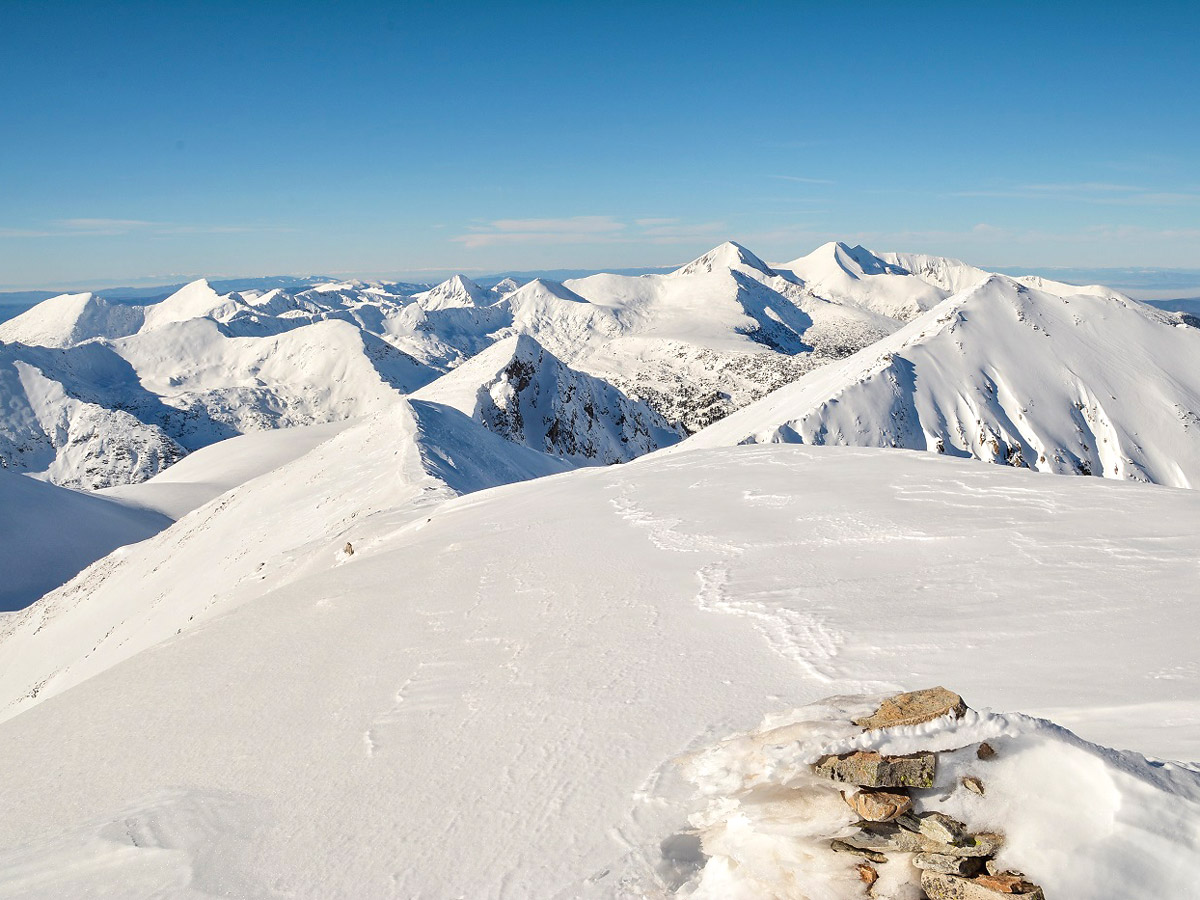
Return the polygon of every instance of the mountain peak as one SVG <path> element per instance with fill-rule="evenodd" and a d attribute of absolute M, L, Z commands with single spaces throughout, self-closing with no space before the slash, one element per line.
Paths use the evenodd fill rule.
<path fill-rule="evenodd" d="M 751 268 L 765 275 L 775 274 L 768 265 L 743 246 L 733 241 L 726 241 L 682 267 L 674 271 L 671 275 L 690 275 L 704 272 L 709 273 L 719 269 Z"/>
<path fill-rule="evenodd" d="M 423 294 L 418 295 L 422 306 L 426 309 L 442 309 L 486 306 L 492 301 L 486 291 L 470 279 L 461 274 L 455 274 Z"/>

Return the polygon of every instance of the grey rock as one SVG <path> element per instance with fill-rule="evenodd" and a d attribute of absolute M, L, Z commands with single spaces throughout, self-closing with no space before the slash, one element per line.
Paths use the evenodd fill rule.
<path fill-rule="evenodd" d="M 919 829 L 920 833 L 934 840 L 949 844 L 959 844 L 968 837 L 968 831 L 965 825 L 952 817 L 938 812 L 927 812 L 920 815 Z"/>
<path fill-rule="evenodd" d="M 888 787 L 929 788 L 933 786 L 936 764 L 936 754 L 926 752 L 900 756 L 885 756 L 873 751 L 859 751 L 838 756 L 826 756 L 813 765 L 813 772 L 839 782 L 854 784 L 865 787 Z"/>
<path fill-rule="evenodd" d="M 984 860 L 979 857 L 962 857 L 945 854 L 923 852 L 916 855 L 913 859 L 913 865 L 919 869 L 926 870 L 941 874 L 951 874 L 969 876 L 979 873 L 984 867 Z"/>

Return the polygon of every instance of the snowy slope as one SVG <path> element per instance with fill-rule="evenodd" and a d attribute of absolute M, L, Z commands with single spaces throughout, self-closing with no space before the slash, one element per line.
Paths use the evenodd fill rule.
<path fill-rule="evenodd" d="M 394 433 L 415 427 L 401 408 L 394 422 L 352 427 L 311 454 L 186 517 L 163 534 L 84 575 L 110 575 L 81 606 L 66 589 L 39 604 L 2 646 L 5 694 L 21 693 L 46 650 L 72 644 L 88 655 L 0 726 L 0 766 L 10 773 L 0 825 L 0 896 L 519 897 L 631 896 L 655 880 L 696 802 L 676 760 L 822 696 L 947 683 L 974 705 L 1051 716 L 1090 740 L 1186 760 L 1200 758 L 1200 676 L 1194 664 L 1197 493 L 1095 479 L 1060 479 L 930 455 L 865 449 L 759 446 L 659 455 L 423 506 L 399 474 L 415 461 Z M 1054 828 L 1106 851 L 1105 871 L 1147 864 L 1163 897 L 1193 876 L 1192 845 L 1122 840 L 1161 811 L 1195 809 L 1195 774 L 1091 749 L 1013 719 L 1013 770 L 1076 774 L 1080 801 L 1058 805 Z M 1013 832 L 1013 865 L 1072 900 L 1100 900 L 1093 875 L 1060 854 L 1021 855 L 1041 818 Z M 319 517 L 294 550 L 269 535 Z M 338 564 L 336 549 L 349 537 L 357 552 Z M 210 591 L 219 604 L 188 621 Z"/>
<path fill-rule="evenodd" d="M 175 520 L 231 489 L 280 467 L 307 453 L 355 423 L 354 418 L 330 423 L 257 432 L 225 439 L 187 455 L 177 463 L 144 482 L 109 487 L 98 491 L 99 495 L 120 501 L 125 505 L 156 511 Z"/>
<path fill-rule="evenodd" d="M 0 611 L 20 609 L 67 581 L 86 566 L 120 546 L 144 540 L 171 524 L 168 518 L 152 511 L 136 509 L 114 501 L 62 488 L 0 469 Z"/>
<path fill-rule="evenodd" d="M 476 420 L 490 431 L 519 444 L 585 465 L 622 463 L 679 440 L 680 435 L 641 401 L 633 400 L 605 382 L 569 368 L 542 347 L 535 339 L 524 334 L 500 341 L 414 394 L 414 398 L 447 404 Z"/>
<path fill-rule="evenodd" d="M 1200 369 L 1200 330 L 1186 326 L 1170 315 L 1117 294 L 1061 296 L 1032 288 L 1004 276 L 991 276 L 985 283 L 952 298 L 877 345 L 801 379 L 689 439 L 690 446 L 707 447 L 750 442 L 805 442 L 930 450 L 1062 474 L 1090 474 L 1184 487 L 1200 486 Z"/>
<path fill-rule="evenodd" d="M 378 520 L 396 528 L 421 515 L 433 502 L 495 485 L 565 471 L 570 465 L 496 437 L 454 409 L 434 404 L 396 399 L 390 409 L 346 429 L 288 463 L 227 492 L 183 517 L 176 525 L 143 544 L 117 551 L 33 606 L 0 622 L 0 718 L 13 714 L 36 697 L 57 693 L 194 623 L 203 622 L 283 584 L 337 565 L 344 542 L 360 540 L 367 521 Z"/>

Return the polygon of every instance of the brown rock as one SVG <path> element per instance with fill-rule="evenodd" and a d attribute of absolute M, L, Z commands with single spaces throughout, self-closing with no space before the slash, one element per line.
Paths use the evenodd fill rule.
<path fill-rule="evenodd" d="M 867 863 L 860 863 L 856 865 L 856 870 L 862 882 L 866 885 L 868 889 L 875 884 L 879 877 L 877 870 L 872 866 Z"/>
<path fill-rule="evenodd" d="M 961 719 L 968 707 L 959 695 L 940 686 L 938 687 L 900 694 L 885 700 L 871 716 L 862 719 L 854 720 L 854 724 L 869 730 L 927 722 L 948 714 Z"/>
<path fill-rule="evenodd" d="M 973 776 L 963 776 L 962 783 L 965 788 L 981 796 L 985 795 L 985 789 L 981 780 Z"/>
<path fill-rule="evenodd" d="M 977 749 L 977 758 L 981 760 L 989 760 L 996 756 L 996 752 L 992 746 L 986 742 L 982 742 Z"/>
<path fill-rule="evenodd" d="M 1038 887 L 1027 882 L 1020 882 L 1018 890 L 1008 890 L 1004 888 L 1015 886 L 1010 883 L 999 885 L 995 884 L 996 876 L 982 876 L 971 878 L 925 870 L 921 873 L 921 884 L 930 900 L 1006 900 L 1010 900 L 1014 895 L 1020 896 L 1025 900 L 1045 900 L 1042 890 Z"/>
<path fill-rule="evenodd" d="M 836 781 L 867 787 L 895 787 L 928 788 L 933 786 L 936 763 L 936 754 L 925 752 L 902 756 L 884 756 L 874 751 L 859 751 L 854 753 L 823 757 L 813 767 L 814 772 Z"/>
<path fill-rule="evenodd" d="M 842 794 L 848 805 L 863 819 L 870 822 L 886 822 L 891 821 L 912 808 L 912 799 L 907 795 L 884 791 L 863 790 L 850 795 Z"/>
<path fill-rule="evenodd" d="M 1041 894 L 1041 889 L 1037 886 L 1016 875 L 1007 874 L 997 875 L 987 874 L 978 876 L 975 880 L 980 885 L 1002 894 L 1015 895 L 1028 897 L 1032 894 Z"/>
<path fill-rule="evenodd" d="M 882 853 L 872 849 L 859 847 L 845 841 L 837 840 L 830 841 L 830 848 L 835 852 L 852 854 L 858 857 L 880 864 L 887 862 L 887 857 Z"/>
<path fill-rule="evenodd" d="M 969 876 L 979 873 L 984 868 L 984 860 L 979 857 L 959 857 L 945 854 L 931 853 L 917 853 L 913 860 L 913 865 L 917 868 L 943 874 L 951 874 Z"/>

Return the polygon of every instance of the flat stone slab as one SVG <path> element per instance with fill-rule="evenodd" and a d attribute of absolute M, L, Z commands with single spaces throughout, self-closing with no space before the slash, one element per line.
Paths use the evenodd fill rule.
<path fill-rule="evenodd" d="M 919 815 L 919 829 L 920 833 L 934 840 L 950 844 L 959 844 L 968 837 L 968 830 L 963 823 L 944 814 L 937 812 L 928 812 Z"/>
<path fill-rule="evenodd" d="M 885 756 L 873 751 L 858 751 L 838 756 L 826 756 L 813 765 L 813 771 L 835 781 L 867 787 L 881 787 L 932 788 L 934 781 L 936 757 L 933 753 L 919 753 L 903 756 Z"/>
<path fill-rule="evenodd" d="M 967 707 L 960 695 L 939 686 L 932 688 L 900 694 L 886 699 L 872 715 L 862 719 L 854 720 L 854 724 L 868 730 L 923 723 L 951 713 L 956 718 L 960 718 L 965 714 Z"/>
<path fill-rule="evenodd" d="M 1002 835 L 990 833 L 969 834 L 960 844 L 947 844 L 890 823 L 870 826 L 851 836 L 844 838 L 844 842 L 854 847 L 878 852 L 929 853 L 958 857 L 985 858 L 993 856 L 1003 845 Z"/>
<path fill-rule="evenodd" d="M 890 822 L 912 808 L 912 800 L 908 795 L 882 790 L 862 790 L 852 794 L 843 796 L 849 806 L 864 820 L 872 822 Z"/>
<path fill-rule="evenodd" d="M 1015 896 L 1025 900 L 1046 900 L 1040 887 L 1019 879 L 1010 879 L 1005 876 L 981 876 L 970 878 L 926 870 L 922 871 L 921 884 L 930 900 L 1012 900 Z"/>
<path fill-rule="evenodd" d="M 944 854 L 923 852 L 915 855 L 912 862 L 916 868 L 942 874 L 951 874 L 965 876 L 972 876 L 981 872 L 984 867 L 983 859 L 979 857 L 961 857 Z"/>

